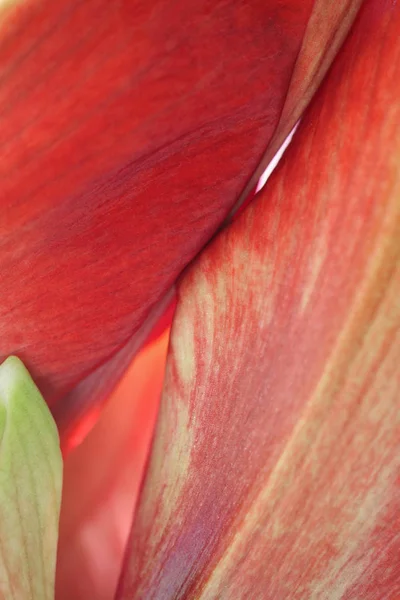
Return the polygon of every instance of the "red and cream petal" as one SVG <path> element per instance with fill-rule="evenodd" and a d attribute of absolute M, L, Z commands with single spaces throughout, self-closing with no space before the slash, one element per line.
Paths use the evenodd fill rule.
<path fill-rule="evenodd" d="M 163 395 L 150 463 L 132 534 L 118 599 L 195 599 L 383 600 L 397 598 L 400 592 L 400 401 L 400 6 L 385 0 L 367 0 L 339 57 L 304 118 L 286 156 L 258 198 L 201 255 L 180 283 Z"/>

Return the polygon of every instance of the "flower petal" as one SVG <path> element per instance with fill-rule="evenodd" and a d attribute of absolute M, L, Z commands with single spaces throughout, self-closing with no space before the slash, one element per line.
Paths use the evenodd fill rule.
<path fill-rule="evenodd" d="M 395 597 L 399 590 L 400 432 L 399 390 L 400 386 L 400 77 L 400 5 L 382 0 L 367 0 L 350 37 L 304 119 L 286 155 L 261 194 L 203 253 L 180 283 L 164 389 L 152 455 L 131 538 L 129 556 L 120 587 L 119 600 L 142 598 L 228 599 L 263 598 L 372 600 Z"/>
<path fill-rule="evenodd" d="M 114 3 L 107 0 L 71 1 L 34 1 L 2 3 L 0 63 L 1 72 L 0 119 L 3 158 L 0 169 L 0 182 L 5 210 L 1 220 L 0 265 L 3 292 L 0 303 L 1 341 L 0 354 L 16 353 L 25 361 L 50 405 L 65 394 L 78 382 L 118 351 L 145 320 L 152 306 L 160 300 L 182 270 L 214 233 L 257 165 L 277 123 L 310 12 L 313 0 L 250 0 L 181 2 L 126 0 Z"/>

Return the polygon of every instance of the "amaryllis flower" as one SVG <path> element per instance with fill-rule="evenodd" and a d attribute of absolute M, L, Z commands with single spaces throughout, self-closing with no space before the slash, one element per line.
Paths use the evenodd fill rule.
<path fill-rule="evenodd" d="M 138 0 L 11 0 L 1 5 L 0 77 L 1 161 L 0 314 L 2 356 L 17 355 L 24 363 L 51 410 L 59 428 L 65 462 L 56 583 L 57 600 L 288 599 L 396 600 L 400 595 L 400 10 L 394 0 L 210 0 L 142 2 Z M 262 174 L 297 125 L 291 143 L 263 189 L 255 194 Z M 33 579 L 40 573 L 26 547 L 18 555 Z M 17 582 L 18 559 L 8 583 Z M 28 480 L 39 474 L 34 462 Z"/>

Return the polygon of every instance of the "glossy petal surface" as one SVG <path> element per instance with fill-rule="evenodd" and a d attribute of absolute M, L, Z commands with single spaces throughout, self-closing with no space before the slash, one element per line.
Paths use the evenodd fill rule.
<path fill-rule="evenodd" d="M 400 592 L 399 541 L 400 479 L 400 170 L 400 9 L 396 3 L 371 0 L 364 5 L 350 37 L 304 119 L 286 155 L 258 199 L 201 255 L 180 284 L 165 385 L 151 462 L 132 533 L 130 551 L 118 599 L 217 599 L 368 600 L 396 599 Z"/>

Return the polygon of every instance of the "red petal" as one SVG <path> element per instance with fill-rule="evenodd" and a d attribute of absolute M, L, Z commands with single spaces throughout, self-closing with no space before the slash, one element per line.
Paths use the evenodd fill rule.
<path fill-rule="evenodd" d="M 180 284 L 157 432 L 145 486 L 131 536 L 131 548 L 118 598 L 281 599 L 339 598 L 349 600 L 395 598 L 400 585 L 400 487 L 400 300 L 400 5 L 382 0 L 371 0 L 365 3 L 351 36 L 305 118 L 285 157 L 261 195 L 201 256 Z"/>
<path fill-rule="evenodd" d="M 0 126 L 2 134 L 2 165 L 0 173 L 3 213 L 1 224 L 0 265 L 2 288 L 0 307 L 1 355 L 19 354 L 51 403 L 123 346 L 183 269 L 215 231 L 257 165 L 277 123 L 313 1 L 309 0 L 255 0 L 176 2 L 131 0 L 74 2 L 46 0 L 2 7 Z"/>

